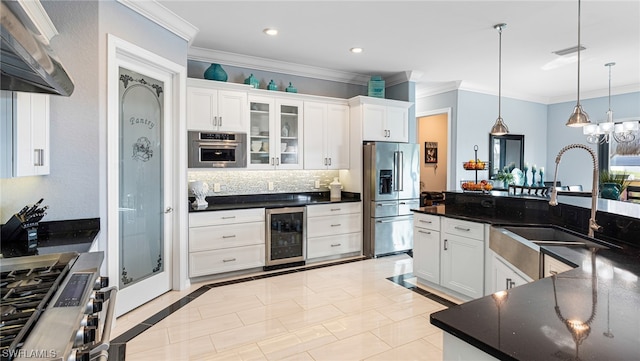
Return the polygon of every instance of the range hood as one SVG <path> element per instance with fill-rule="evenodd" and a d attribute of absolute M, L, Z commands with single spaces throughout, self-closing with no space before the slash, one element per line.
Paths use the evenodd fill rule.
<path fill-rule="evenodd" d="M 1 0 L 0 5 L 1 48 L 0 61 L 0 69 L 1 75 L 0 84 L 1 90 L 44 93 L 66 96 L 71 95 L 74 89 L 74 85 L 70 77 L 56 57 L 48 44 L 48 40 L 38 29 L 19 1 L 9 1 Z M 31 7 L 34 3 L 44 12 L 39 2 L 31 2 Z"/>

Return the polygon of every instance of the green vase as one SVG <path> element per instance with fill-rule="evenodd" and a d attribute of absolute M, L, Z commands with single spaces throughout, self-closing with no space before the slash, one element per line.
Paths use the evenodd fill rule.
<path fill-rule="evenodd" d="M 600 194 L 601 198 L 615 200 L 619 200 L 621 192 L 621 186 L 617 183 L 603 183 L 601 186 Z"/>
<path fill-rule="evenodd" d="M 220 65 L 221 64 L 211 64 L 210 67 L 205 70 L 204 74 L 204 78 L 209 80 L 213 80 L 225 82 L 227 81 L 228 77 L 227 73 L 224 70 Z"/>

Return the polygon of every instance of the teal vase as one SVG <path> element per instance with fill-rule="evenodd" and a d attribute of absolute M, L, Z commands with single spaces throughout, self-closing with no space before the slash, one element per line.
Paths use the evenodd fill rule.
<path fill-rule="evenodd" d="M 227 81 L 228 77 L 227 73 L 224 70 L 220 65 L 221 64 L 211 64 L 211 66 L 205 70 L 204 74 L 204 78 L 209 80 L 213 80 L 225 82 Z"/>
<path fill-rule="evenodd" d="M 603 183 L 601 186 L 600 194 L 601 198 L 615 200 L 619 200 L 619 199 L 621 192 L 621 186 L 617 183 Z"/>

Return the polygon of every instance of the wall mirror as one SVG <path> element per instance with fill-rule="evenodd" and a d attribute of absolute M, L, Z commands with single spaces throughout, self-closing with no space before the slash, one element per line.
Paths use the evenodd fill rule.
<path fill-rule="evenodd" d="M 509 134 L 500 136 L 492 135 L 490 133 L 489 146 L 489 178 L 494 179 L 496 174 L 502 169 L 512 163 L 518 168 L 522 169 L 524 162 L 524 135 Z"/>

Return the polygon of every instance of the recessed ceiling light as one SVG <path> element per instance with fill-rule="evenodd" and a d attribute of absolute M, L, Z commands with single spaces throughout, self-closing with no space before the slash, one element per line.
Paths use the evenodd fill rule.
<path fill-rule="evenodd" d="M 363 52 L 363 48 L 358 47 L 354 47 L 349 50 L 353 53 L 361 53 Z"/>
<path fill-rule="evenodd" d="M 267 28 L 263 30 L 264 33 L 271 36 L 274 36 L 278 34 L 278 30 L 274 28 Z"/>

